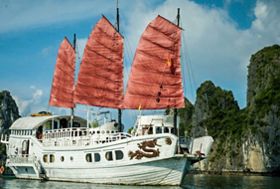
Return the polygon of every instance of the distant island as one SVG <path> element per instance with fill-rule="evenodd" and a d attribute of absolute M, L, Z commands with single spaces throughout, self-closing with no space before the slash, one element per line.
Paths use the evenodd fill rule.
<path fill-rule="evenodd" d="M 224 90 L 217 86 L 212 81 L 205 81 L 197 90 L 197 96 L 194 106 L 185 98 L 186 107 L 179 110 L 180 122 L 180 132 L 181 136 L 194 137 L 208 135 L 212 136 L 215 141 L 208 159 L 195 165 L 195 169 L 213 173 L 236 172 L 279 173 L 280 169 L 280 45 L 275 45 L 267 47 L 252 55 L 248 69 L 248 74 L 247 105 L 245 109 L 240 109 L 231 91 Z M 16 103 L 8 91 L 2 91 L 0 94 L 0 127 L 1 133 L 5 133 L 14 120 L 20 117 Z M 5 152 L 3 144 L 0 145 L 1 159 L 5 158 Z"/>

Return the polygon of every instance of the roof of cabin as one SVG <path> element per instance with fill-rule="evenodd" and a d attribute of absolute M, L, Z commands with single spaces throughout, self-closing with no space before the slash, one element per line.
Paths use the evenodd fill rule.
<path fill-rule="evenodd" d="M 71 119 L 70 118 L 69 114 L 68 116 L 54 115 L 50 115 L 52 116 L 36 116 L 34 117 L 30 116 L 26 117 L 22 117 L 18 119 L 14 122 L 10 128 L 10 129 L 21 130 L 28 130 L 35 129 L 41 125 L 45 122 L 49 120 L 61 118 Z M 75 120 L 85 121 L 83 118 L 77 117 L 75 115 Z"/>
<path fill-rule="evenodd" d="M 138 122 L 142 125 L 148 125 L 152 124 L 156 126 L 162 126 L 164 125 L 166 127 L 174 127 L 173 118 L 173 116 L 163 115 L 140 115 L 142 116 L 138 116 Z"/>

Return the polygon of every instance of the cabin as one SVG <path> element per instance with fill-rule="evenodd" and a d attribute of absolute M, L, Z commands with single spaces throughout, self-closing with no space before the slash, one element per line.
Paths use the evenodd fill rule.
<path fill-rule="evenodd" d="M 174 129 L 173 116 L 159 115 L 143 115 L 138 117 L 134 127 L 133 131 L 136 136 L 145 135 L 149 135 L 167 133 L 174 133 Z"/>

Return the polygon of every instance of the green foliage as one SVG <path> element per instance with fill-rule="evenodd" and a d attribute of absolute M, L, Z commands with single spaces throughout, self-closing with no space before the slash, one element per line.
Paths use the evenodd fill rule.
<path fill-rule="evenodd" d="M 131 134 L 132 134 L 133 128 L 134 127 L 130 127 L 128 130 L 128 133 Z"/>
<path fill-rule="evenodd" d="M 5 144 L 2 144 L 1 142 L 0 147 L 0 159 L 1 161 L 5 160 L 6 154 L 6 148 Z"/>
<path fill-rule="evenodd" d="M 181 109 L 178 110 L 178 115 L 180 119 L 179 129 L 179 133 L 181 137 L 182 136 L 190 135 L 192 127 L 191 123 L 192 121 L 192 116 L 194 111 L 194 107 L 193 106 L 189 101 L 189 100 L 185 98 L 185 108 Z"/>
<path fill-rule="evenodd" d="M 90 124 L 91 129 L 92 128 L 96 128 L 99 127 L 99 124 L 97 120 L 94 120 L 96 121 L 92 121 Z"/>

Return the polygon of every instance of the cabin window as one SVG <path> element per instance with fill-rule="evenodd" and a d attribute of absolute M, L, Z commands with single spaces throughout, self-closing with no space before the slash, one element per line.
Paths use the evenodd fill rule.
<path fill-rule="evenodd" d="M 106 131 L 107 134 L 111 133 L 109 132 L 111 131 Z"/>
<path fill-rule="evenodd" d="M 36 138 L 38 139 L 42 139 L 43 127 L 44 126 L 39 126 L 36 132 Z"/>
<path fill-rule="evenodd" d="M 70 160 L 71 161 L 75 160 L 74 159 L 71 155 Z"/>
<path fill-rule="evenodd" d="M 52 153 L 50 156 L 50 163 L 53 163 L 55 161 L 55 157 Z"/>
<path fill-rule="evenodd" d="M 61 162 L 64 162 L 64 158 L 65 160 L 64 156 L 61 156 L 60 158 Z"/>
<path fill-rule="evenodd" d="M 46 122 L 44 126 L 44 130 L 51 130 L 52 128 L 52 121 L 47 121 L 49 122 Z"/>
<path fill-rule="evenodd" d="M 73 122 L 73 127 L 80 127 L 80 123 L 78 122 Z"/>
<path fill-rule="evenodd" d="M 98 153 L 94 153 L 94 160 L 95 162 L 99 162 L 101 158 L 100 159 L 100 154 Z"/>
<path fill-rule="evenodd" d="M 123 155 L 124 156 L 122 151 L 118 150 L 115 151 L 116 160 L 120 160 L 123 159 Z"/>
<path fill-rule="evenodd" d="M 22 153 L 23 155 L 28 154 L 29 148 L 29 140 L 24 140 L 22 143 Z"/>
<path fill-rule="evenodd" d="M 44 155 L 43 156 L 43 161 L 44 163 L 48 163 L 48 155 L 46 154 Z"/>
<path fill-rule="evenodd" d="M 58 122 L 55 120 L 53 123 L 53 129 L 58 129 Z"/>
<path fill-rule="evenodd" d="M 156 127 L 156 132 L 157 134 L 162 133 L 162 128 L 160 127 Z"/>
<path fill-rule="evenodd" d="M 85 158 L 86 156 L 86 161 L 88 162 L 92 162 L 92 155 L 93 154 L 90 153 L 86 154 Z"/>
<path fill-rule="evenodd" d="M 111 131 L 111 133 L 114 133 L 114 131 Z"/>
<path fill-rule="evenodd" d="M 148 134 L 150 134 L 148 135 L 153 134 L 153 127 L 150 126 L 148 129 Z"/>
<path fill-rule="evenodd" d="M 104 134 L 105 134 L 105 131 L 103 129 L 101 133 Z"/>
<path fill-rule="evenodd" d="M 97 131 L 97 134 L 100 134 L 100 131 Z"/>
<path fill-rule="evenodd" d="M 68 123 L 66 119 L 64 118 L 60 120 L 60 128 L 67 128 L 68 127 Z"/>
<path fill-rule="evenodd" d="M 112 151 L 107 152 L 105 153 L 105 157 L 108 161 L 112 161 L 113 160 L 113 156 Z"/>
<path fill-rule="evenodd" d="M 164 133 L 169 133 L 169 129 L 166 127 L 164 127 Z"/>
<path fill-rule="evenodd" d="M 91 132 L 94 134 L 95 134 L 95 131 Z"/>

